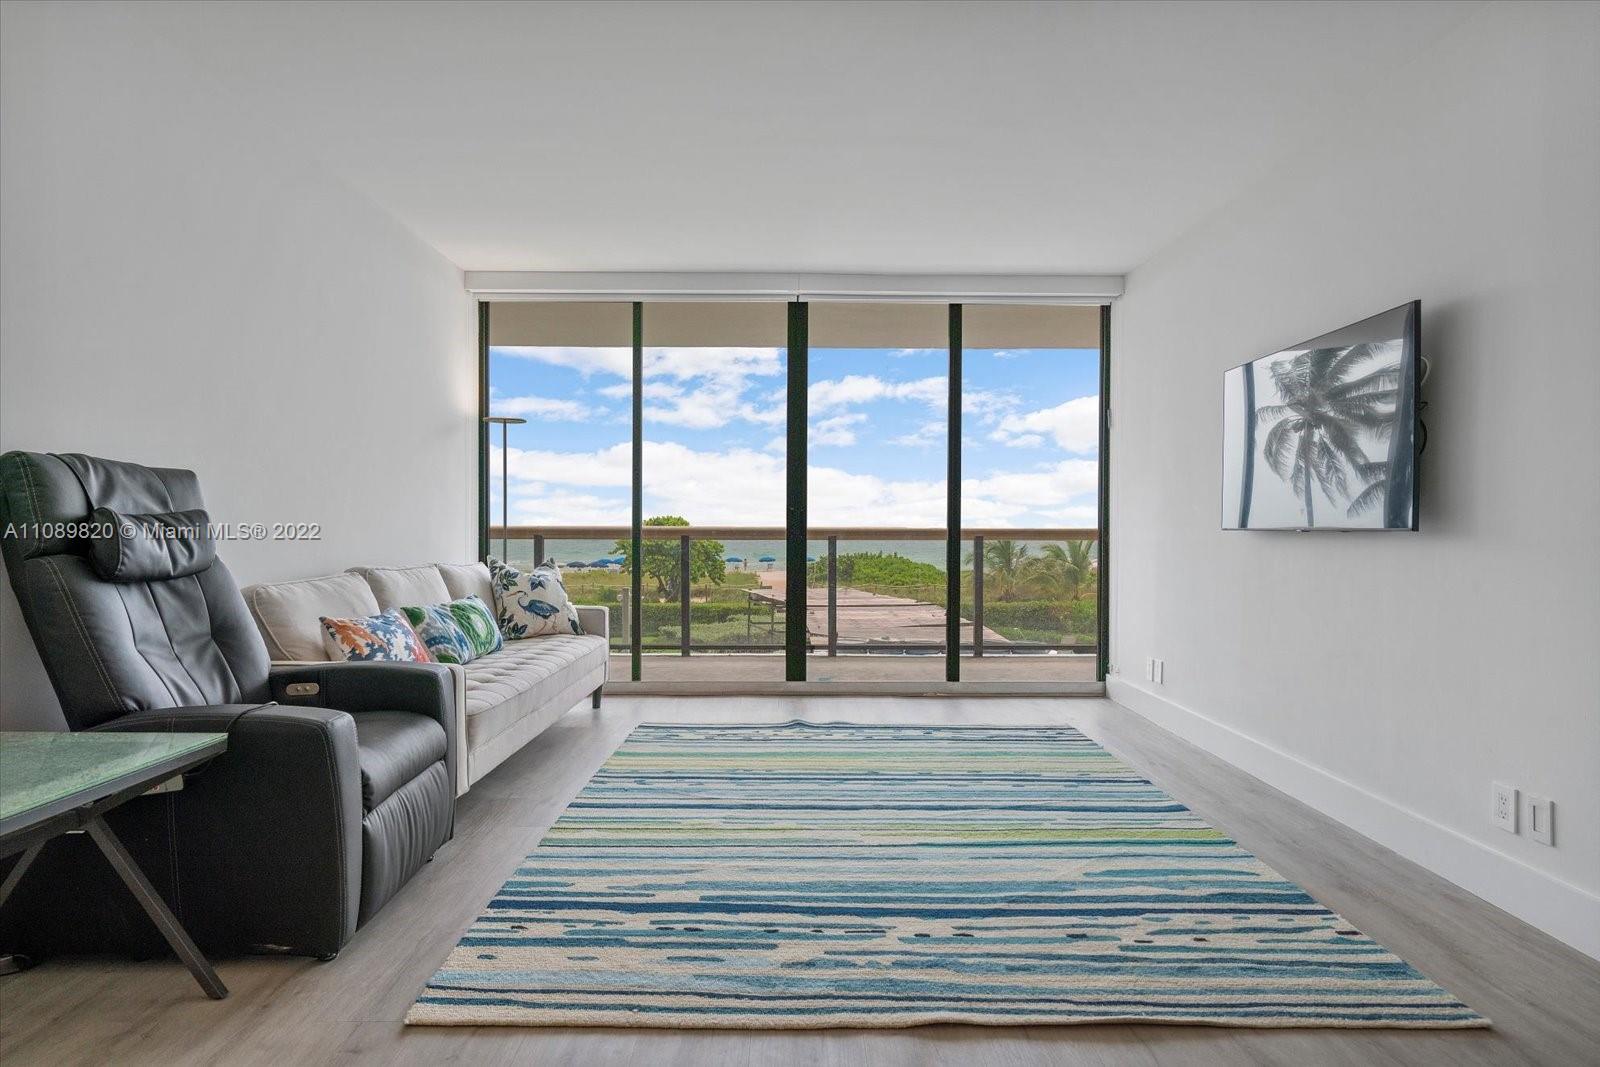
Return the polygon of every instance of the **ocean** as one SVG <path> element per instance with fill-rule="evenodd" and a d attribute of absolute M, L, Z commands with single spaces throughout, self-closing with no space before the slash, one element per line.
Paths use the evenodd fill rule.
<path fill-rule="evenodd" d="M 873 553 L 896 554 L 914 561 L 931 564 L 943 570 L 945 562 L 945 542 L 930 540 L 864 540 L 839 542 L 839 553 Z M 744 561 L 743 569 L 754 571 L 782 568 L 785 555 L 785 544 L 779 540 L 724 540 L 724 556 L 735 556 Z M 576 562 L 588 564 L 601 559 L 619 555 L 612 540 L 552 540 L 546 542 L 545 555 L 564 567 Z M 513 563 L 532 563 L 532 541 L 514 541 L 510 543 L 509 554 Z M 808 555 L 821 559 L 826 557 L 827 545 L 825 540 L 807 542 Z M 490 554 L 497 554 L 501 544 L 496 540 L 490 540 Z M 758 562 L 764 556 L 774 557 L 771 563 Z M 1041 542 L 1031 543 L 1036 551 Z"/>

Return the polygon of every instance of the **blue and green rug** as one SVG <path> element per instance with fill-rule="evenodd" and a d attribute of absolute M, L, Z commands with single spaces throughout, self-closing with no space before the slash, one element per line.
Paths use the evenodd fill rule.
<path fill-rule="evenodd" d="M 1488 1021 L 1307 895 L 1079 732 L 1068 728 L 989 728 L 791 724 L 638 727 L 578 796 L 469 929 L 407 1015 L 412 1024 L 775 1028 L 896 1027 L 942 1021 L 994 1025 L 1150 1022 L 1266 1027 L 1482 1027 Z"/>

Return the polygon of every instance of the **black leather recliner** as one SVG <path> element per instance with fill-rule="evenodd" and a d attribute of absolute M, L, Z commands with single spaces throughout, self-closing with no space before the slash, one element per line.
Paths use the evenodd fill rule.
<path fill-rule="evenodd" d="M 182 790 L 134 799 L 108 819 L 198 944 L 212 952 L 262 951 L 326 957 L 335 954 L 453 834 L 457 750 L 453 691 L 447 669 L 439 665 L 357 662 L 272 668 L 260 634 L 216 548 L 194 473 L 83 456 L 11 452 L 0 457 L 0 532 L 8 575 L 71 730 L 228 732 L 228 751 L 189 776 Z M 108 868 L 70 838 L 56 841 L 8 903 L 1 951 L 120 950 L 149 954 L 162 944 L 129 895 L 106 879 Z"/>

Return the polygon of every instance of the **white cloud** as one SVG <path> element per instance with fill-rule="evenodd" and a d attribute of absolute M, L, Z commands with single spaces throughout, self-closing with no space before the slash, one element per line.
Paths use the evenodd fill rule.
<path fill-rule="evenodd" d="M 1097 448 L 1099 432 L 1099 396 L 1088 396 L 1074 399 L 1053 407 L 1022 414 L 1005 415 L 990 436 L 994 440 L 1017 447 L 1034 447 L 1044 443 L 1045 438 L 1051 438 L 1060 449 L 1076 453 L 1092 452 Z"/>
<path fill-rule="evenodd" d="M 892 358 L 898 358 L 919 357 L 937 354 L 946 355 L 946 350 L 934 348 L 901 348 L 893 350 L 889 353 Z"/>
<path fill-rule="evenodd" d="M 811 423 L 808 442 L 813 445 L 826 446 L 845 446 L 854 445 L 857 439 L 853 427 L 865 421 L 867 417 L 864 413 L 844 413 Z"/>
<path fill-rule="evenodd" d="M 926 447 L 934 445 L 943 445 L 947 439 L 946 423 L 942 420 L 930 420 L 922 423 L 915 431 L 893 438 L 891 443 L 915 447 Z"/>
<path fill-rule="evenodd" d="M 494 346 L 494 353 L 571 369 L 587 378 L 596 372 L 626 378 L 631 378 L 632 349 L 628 347 L 503 346 L 502 346 Z"/>
<path fill-rule="evenodd" d="M 773 376 L 784 371 L 784 349 L 778 348 L 737 347 L 648 347 L 643 351 L 645 380 L 659 376 L 683 380 L 698 378 L 710 378 L 723 380 Z"/>
<path fill-rule="evenodd" d="M 694 429 L 720 428 L 737 419 L 767 425 L 783 422 L 784 416 L 781 400 L 775 406 L 770 395 L 764 404 L 745 399 L 752 380 L 776 376 L 784 371 L 784 349 L 769 347 L 647 347 L 643 352 L 643 393 L 646 401 L 657 401 L 646 408 L 646 419 Z M 632 349 L 609 347 L 583 348 L 552 346 L 524 347 L 496 347 L 496 353 L 575 370 L 586 377 L 598 372 L 624 380 L 597 389 L 598 394 L 617 400 L 632 397 Z"/>
<path fill-rule="evenodd" d="M 822 411 L 838 407 L 851 406 L 887 399 L 911 400 L 933 405 L 944 403 L 948 392 L 948 379 L 944 376 L 936 376 L 902 382 L 890 382 L 873 375 L 848 375 L 842 378 L 811 383 L 808 394 L 808 403 L 811 411 Z"/>
<path fill-rule="evenodd" d="M 597 412 L 578 401 L 529 395 L 514 397 L 497 397 L 491 401 L 491 413 L 497 415 L 531 417 L 548 421 L 583 421 L 595 414 L 604 414 L 603 409 Z"/>
<path fill-rule="evenodd" d="M 680 514 L 699 524 L 782 525 L 785 510 L 785 464 L 782 454 L 741 448 L 723 452 L 699 451 L 677 443 L 645 442 L 644 459 L 646 508 L 649 513 Z M 529 525 L 626 524 L 629 516 L 628 489 L 631 483 L 631 447 L 623 443 L 590 453 L 510 450 L 513 519 Z M 963 480 L 963 521 L 973 526 L 1040 525 L 1094 526 L 1095 503 L 1080 501 L 1097 486 L 1098 464 L 1092 460 L 1066 460 L 1031 470 Z M 943 479 L 897 480 L 816 465 L 809 468 L 809 517 L 812 525 L 905 526 L 939 527 L 945 520 L 946 494 Z M 499 469 L 498 451 L 491 454 L 491 469 Z"/>
<path fill-rule="evenodd" d="M 991 424 L 1003 418 L 1015 409 L 1021 403 L 1016 395 L 1006 392 L 973 389 L 964 391 L 962 398 L 962 410 L 964 416 L 971 417 L 986 425 Z"/>

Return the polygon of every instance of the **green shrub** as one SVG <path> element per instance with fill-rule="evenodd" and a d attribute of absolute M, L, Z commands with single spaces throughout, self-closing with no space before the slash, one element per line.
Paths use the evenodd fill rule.
<path fill-rule="evenodd" d="M 942 587 L 945 572 L 935 565 L 911 560 L 897 554 L 876 552 L 872 553 L 848 553 L 837 556 L 837 573 L 840 584 L 848 584 L 856 588 L 865 588 L 870 585 L 903 587 L 918 586 Z M 808 565 L 808 583 L 814 586 L 825 586 L 827 582 L 827 563 L 824 559 Z"/>

